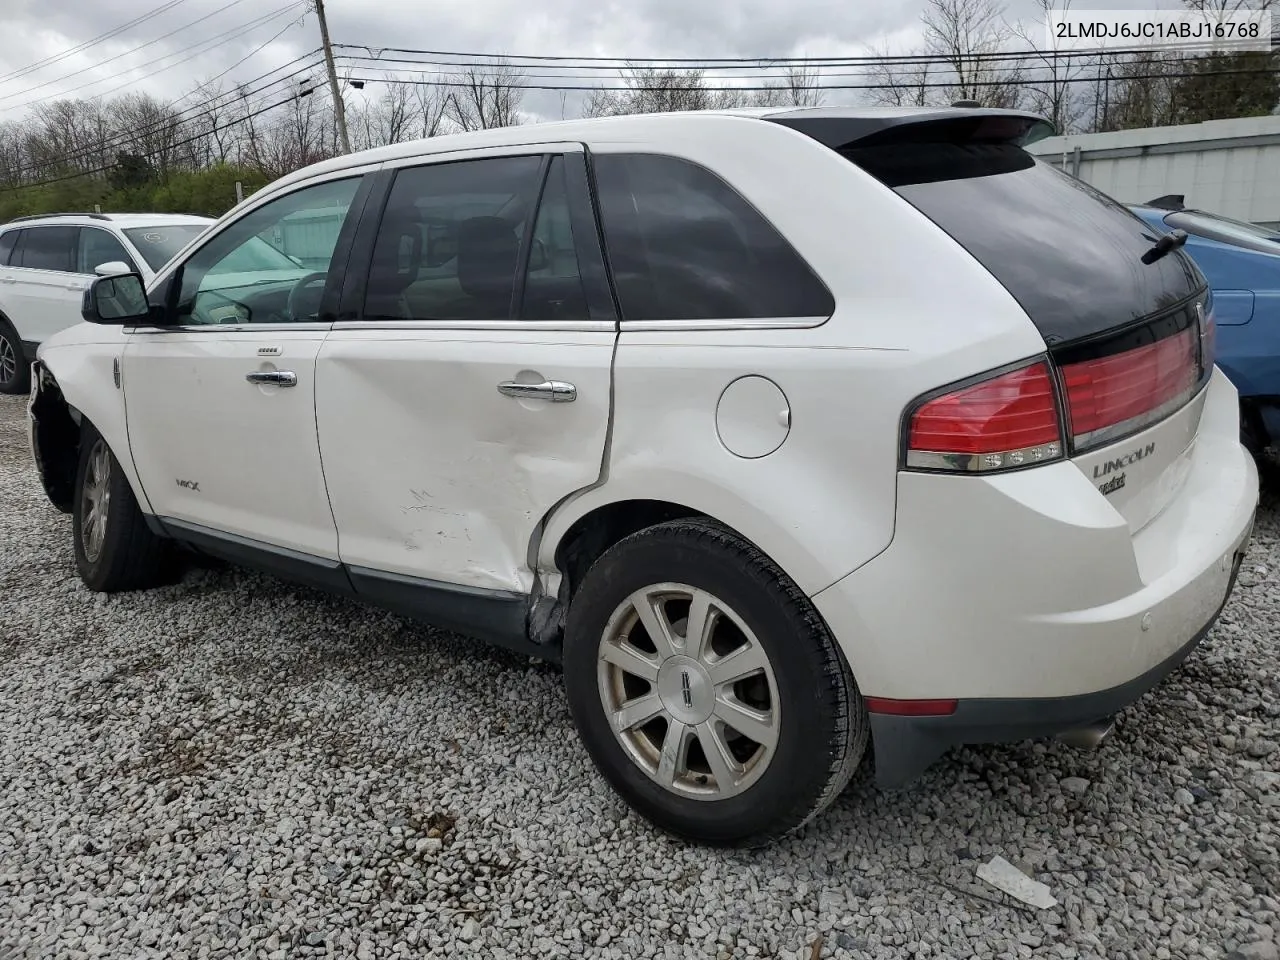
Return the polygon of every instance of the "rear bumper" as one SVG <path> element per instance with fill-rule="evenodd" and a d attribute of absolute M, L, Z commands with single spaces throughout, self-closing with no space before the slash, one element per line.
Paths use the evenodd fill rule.
<path fill-rule="evenodd" d="M 1139 699 L 1180 666 L 1210 631 L 1232 591 L 1244 556 L 1244 545 L 1234 553 L 1226 595 L 1214 615 L 1176 652 L 1141 675 L 1106 690 L 1072 696 L 1052 698 L 996 698 L 960 700 L 953 714 L 935 717 L 907 717 L 873 713 L 870 718 L 876 753 L 875 773 L 877 785 L 888 789 L 911 783 L 949 748 L 966 744 L 1006 743 L 1057 736 L 1110 718 Z"/>
<path fill-rule="evenodd" d="M 840 643 L 865 696 L 890 700 L 941 700 L 958 702 L 953 714 L 924 717 L 873 715 L 877 773 L 881 783 L 905 783 L 951 745 L 1014 740 L 1062 733 L 1109 716 L 1140 696 L 1186 657 L 1216 620 L 1234 584 L 1234 576 L 1251 535 L 1258 499 L 1258 475 L 1254 461 L 1239 443 L 1238 395 L 1220 371 L 1206 390 L 1195 439 L 1159 482 L 1175 485 L 1171 498 L 1137 533 L 1085 473 L 1070 461 L 991 478 L 900 475 L 895 539 L 882 554 L 812 599 Z"/>

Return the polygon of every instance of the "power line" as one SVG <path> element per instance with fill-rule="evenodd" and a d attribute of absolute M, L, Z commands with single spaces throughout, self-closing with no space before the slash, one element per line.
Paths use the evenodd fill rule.
<path fill-rule="evenodd" d="M 280 106 L 293 102 L 298 97 L 288 97 L 222 124 L 217 125 L 190 138 L 168 145 L 167 149 L 176 149 L 194 142 L 212 133 L 245 123 Z M 92 176 L 114 170 L 115 164 L 23 185 L 19 189 L 30 189 Z M 138 155 L 144 159 L 153 159 L 159 154 L 154 153 Z"/>
<path fill-rule="evenodd" d="M 175 131 L 207 117 L 213 117 L 235 100 L 259 95 L 308 73 L 316 67 L 317 63 L 310 63 L 302 68 L 264 84 L 256 89 L 239 88 L 217 95 L 212 100 L 192 105 L 164 118 L 149 126 L 122 131 L 77 153 L 57 158 L 56 163 L 67 164 L 86 159 L 125 147 L 161 130 L 168 128 Z M 315 57 L 318 48 L 247 83 L 246 87 L 282 70 Z M 49 166 L 49 163 L 37 163 L 13 171 L 13 177 L 18 178 Z M 210 130 L 202 131 L 201 137 L 222 128 L 216 126 Z"/>
<path fill-rule="evenodd" d="M 539 91 L 622 92 L 636 93 L 641 92 L 773 92 L 777 87 L 761 86 L 743 86 L 709 87 L 705 85 L 649 85 L 639 84 L 619 86 L 521 83 L 513 81 L 495 84 L 504 88 Z M 1107 79 L 1118 82 L 1152 79 L 1179 79 L 1195 77 L 1280 74 L 1278 67 L 1263 69 L 1167 72 L 1115 75 L 1097 75 L 1057 78 L 1056 83 L 1100 83 Z M 953 81 L 919 82 L 907 80 L 893 83 L 841 84 L 817 85 L 815 89 L 827 91 L 868 90 L 889 90 L 907 87 L 914 89 L 953 89 L 959 86 L 974 88 L 1007 87 L 1017 82 L 1006 79 Z M 437 86 L 451 88 L 472 86 L 467 80 L 446 79 L 405 79 L 386 77 L 386 82 L 420 86 Z M 352 77 L 353 82 L 372 83 L 376 79 Z"/>
<path fill-rule="evenodd" d="M 184 56 L 199 47 L 210 44 L 199 53 L 207 53 L 243 36 L 264 25 L 304 5 L 309 0 L 295 0 L 297 1 L 248 23 L 241 27 L 193 45 L 187 48 L 165 56 L 161 60 Z M 178 61 L 169 65 L 129 80 L 109 90 L 98 93 L 88 99 L 95 100 L 104 98 L 185 63 L 185 61 Z M 211 82 L 223 76 L 268 45 L 296 24 L 296 20 L 291 22 L 271 39 L 256 49 L 250 54 L 207 82 Z M 93 85 L 102 81 L 95 81 Z"/>
<path fill-rule="evenodd" d="M 0 95 L 0 101 L 12 99 L 83 74 L 98 69 L 107 64 L 123 58 L 171 37 L 246 1 L 244 0 L 230 0 L 230 2 L 208 14 L 163 35 L 143 43 L 124 52 L 58 78 L 41 83 L 21 91 Z"/>
<path fill-rule="evenodd" d="M 363 65 L 366 70 L 380 64 L 404 64 L 404 66 L 387 67 L 387 71 L 410 72 L 447 77 L 457 77 L 457 72 L 444 69 L 427 69 L 411 71 L 412 67 L 436 68 L 456 66 L 468 67 L 484 74 L 487 66 L 471 63 L 443 62 L 401 59 L 380 59 L 342 54 L 338 57 L 348 66 Z M 511 72 L 510 83 L 534 79 L 580 80 L 594 80 L 601 74 L 563 74 L 535 72 L 519 69 Z M 707 79 L 713 82 L 748 80 L 771 80 L 786 81 L 789 75 L 758 72 L 753 74 L 733 75 L 719 74 Z M 833 72 L 829 70 L 806 68 L 811 71 L 809 75 L 814 81 L 832 78 L 867 77 L 867 68 L 850 72 Z M 1144 66 L 1155 67 L 1188 63 L 1186 56 L 1161 59 L 1144 61 Z M 643 81 L 645 67 L 639 72 L 628 71 L 624 68 L 615 71 L 620 74 L 630 73 L 632 79 Z M 1030 72 L 1052 69 L 1045 64 L 1031 64 L 1020 69 Z M 926 71 L 932 64 L 917 65 L 916 75 Z M 873 66 L 895 66 L 892 62 L 887 61 Z M 540 65 L 538 69 L 554 69 L 555 65 Z M 499 71 L 490 70 L 490 82 Z M 572 70 L 576 67 L 566 65 L 559 68 Z M 1020 77 L 1023 82 L 1037 82 Z M 744 66 L 736 66 L 732 69 L 743 70 Z M 937 65 L 951 67 L 948 62 Z M 765 66 L 762 70 L 777 69 Z M 1093 64 L 1100 69 L 1103 64 Z M 679 71 L 686 73 L 695 71 Z"/>
<path fill-rule="evenodd" d="M 114 37 L 125 30 L 146 20 L 160 15 L 188 0 L 171 0 L 130 21 L 100 35 L 57 54 L 32 63 L 0 76 L 0 83 L 20 77 L 66 59 L 73 55 Z"/>
<path fill-rule="evenodd" d="M 1027 59 L 1066 59 L 1133 56 L 1156 53 L 1177 53 L 1176 48 L 1149 47 L 1114 50 L 1064 50 L 1042 49 L 966 53 L 958 57 L 947 54 L 862 55 L 815 57 L 646 58 L 525 54 L 501 54 L 395 48 L 378 48 L 366 44 L 334 44 L 335 48 L 368 50 L 372 60 L 382 60 L 387 53 L 416 55 L 455 65 L 522 68 L 516 61 L 532 61 L 531 65 L 557 69 L 625 70 L 636 67 L 656 69 L 707 70 L 738 69 L 755 65 L 765 68 L 777 68 L 813 66 L 838 66 L 925 63 L 947 64 L 959 58 L 965 62 L 998 62 Z M 553 64 L 566 65 L 555 68 Z M 1185 51 L 1184 57 L 1193 52 Z"/>

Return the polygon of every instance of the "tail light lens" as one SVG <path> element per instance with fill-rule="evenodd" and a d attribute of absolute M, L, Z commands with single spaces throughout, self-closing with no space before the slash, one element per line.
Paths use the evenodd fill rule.
<path fill-rule="evenodd" d="M 1060 458 L 1063 452 L 1062 433 L 1053 379 L 1047 362 L 1042 360 L 924 401 L 910 414 L 905 462 L 908 468 L 954 472 L 983 473 L 1026 466 Z"/>
<path fill-rule="evenodd" d="M 1191 397 L 1200 381 L 1200 347 L 1198 326 L 1189 326 L 1181 332 L 1152 343 L 1116 355 L 1065 365 L 1062 372 L 1073 439 L 1078 448 L 1092 447 L 1131 432 L 1159 419 Z"/>
<path fill-rule="evenodd" d="M 1214 365 L 1216 329 L 1211 293 L 1202 304 L 1186 305 L 1137 329 L 1122 329 L 1107 342 L 1056 348 L 1057 364 L 1045 357 L 921 399 L 911 410 L 907 419 L 904 460 L 906 469 L 970 474 L 1009 470 L 1063 458 L 1069 441 L 1073 454 L 1135 434 L 1188 403 L 1207 379 Z"/>

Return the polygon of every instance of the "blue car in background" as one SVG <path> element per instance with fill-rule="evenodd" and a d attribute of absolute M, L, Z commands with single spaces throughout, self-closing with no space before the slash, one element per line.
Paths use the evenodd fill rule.
<path fill-rule="evenodd" d="M 1157 231 L 1183 230 L 1187 235 L 1185 248 L 1205 275 L 1211 287 L 1216 324 L 1217 364 L 1238 389 L 1240 397 L 1242 441 L 1256 454 L 1268 447 L 1280 445 L 1280 233 L 1256 224 L 1231 219 L 1184 206 L 1182 196 L 1167 196 L 1141 204 L 1129 205 L 1129 209 Z"/>

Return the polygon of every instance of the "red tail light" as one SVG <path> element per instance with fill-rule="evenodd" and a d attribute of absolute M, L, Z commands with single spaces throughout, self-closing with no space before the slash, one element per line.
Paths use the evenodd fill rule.
<path fill-rule="evenodd" d="M 985 472 L 1008 469 L 1061 458 L 1063 444 L 1053 381 L 1046 360 L 1037 362 L 925 401 L 910 415 L 906 461 L 909 468 L 969 472 Z"/>
<path fill-rule="evenodd" d="M 1068 416 L 1074 441 L 1078 448 L 1094 445 L 1133 431 L 1164 416 L 1170 408 L 1181 405 L 1192 395 L 1200 381 L 1200 332 L 1198 325 L 1188 327 L 1179 333 L 1123 353 L 1062 366 L 1062 375 L 1065 386 Z"/>

